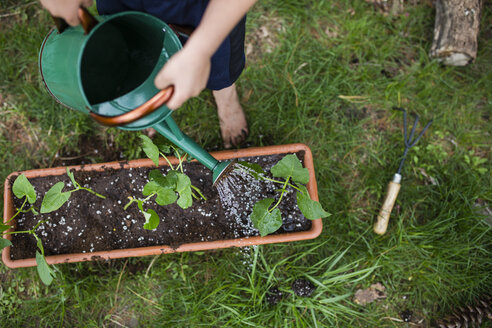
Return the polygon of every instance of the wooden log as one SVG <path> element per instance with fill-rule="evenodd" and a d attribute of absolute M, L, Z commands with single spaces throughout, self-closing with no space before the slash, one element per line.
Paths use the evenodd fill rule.
<path fill-rule="evenodd" d="M 483 0 L 435 0 L 436 15 L 433 41 L 430 52 L 430 56 L 437 59 L 447 65 L 459 66 L 463 66 L 474 60 L 477 56 L 479 25 Z"/>

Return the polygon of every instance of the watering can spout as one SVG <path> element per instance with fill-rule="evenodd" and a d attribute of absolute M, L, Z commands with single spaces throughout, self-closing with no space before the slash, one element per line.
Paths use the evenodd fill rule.
<path fill-rule="evenodd" d="M 193 140 L 181 131 L 171 116 L 169 116 L 163 121 L 152 126 L 155 130 L 197 160 L 213 172 L 213 184 L 215 185 L 224 175 L 233 164 L 231 161 L 220 162 L 213 157 Z"/>

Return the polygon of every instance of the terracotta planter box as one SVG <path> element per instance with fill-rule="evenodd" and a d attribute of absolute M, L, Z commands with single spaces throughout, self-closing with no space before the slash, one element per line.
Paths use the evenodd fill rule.
<path fill-rule="evenodd" d="M 322 232 L 322 219 L 312 220 L 311 229 L 306 231 L 276 234 L 263 237 L 257 236 L 243 238 L 182 244 L 178 248 L 167 245 L 112 250 L 108 251 L 98 251 L 86 253 L 65 254 L 46 256 L 47 264 L 53 264 L 88 261 L 96 259 L 112 259 L 130 257 L 136 257 L 169 253 L 206 250 L 233 247 L 238 247 L 265 244 L 298 241 L 316 238 Z M 307 188 L 313 200 L 318 200 L 317 188 L 311 150 L 305 144 L 290 144 L 288 145 L 273 146 L 214 152 L 210 153 L 217 159 L 222 160 L 247 157 L 304 152 L 304 166 L 309 170 L 310 178 Z M 66 174 L 66 167 L 53 168 L 15 172 L 9 175 L 5 181 L 4 194 L 4 220 L 13 216 L 15 212 L 10 182 L 12 176 L 24 173 L 27 178 L 62 175 Z M 155 167 L 150 159 L 141 159 L 127 162 L 115 162 L 69 167 L 73 171 L 102 171 L 109 167 L 116 170 L 122 169 L 144 167 Z M 2 260 L 8 267 L 13 268 L 36 266 L 35 258 L 11 260 L 11 247 L 7 247 L 2 252 Z M 13 235 L 4 235 L 4 238 L 11 240 Z M 10 231 L 15 228 L 15 219 L 10 223 L 13 227 Z M 160 165 L 166 165 L 165 159 L 161 159 Z M 178 161 L 173 157 L 171 161 L 174 165 Z"/>

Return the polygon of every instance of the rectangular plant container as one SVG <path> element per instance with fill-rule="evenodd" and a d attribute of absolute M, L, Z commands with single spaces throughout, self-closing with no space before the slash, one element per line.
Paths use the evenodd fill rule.
<path fill-rule="evenodd" d="M 207 250 L 232 247 L 239 247 L 273 243 L 290 242 L 316 238 L 322 232 L 322 219 L 312 220 L 311 229 L 307 231 L 284 233 L 272 235 L 223 240 L 199 242 L 183 244 L 176 248 L 165 245 L 104 251 L 99 251 L 88 253 L 65 254 L 46 256 L 47 264 L 54 264 L 109 259 L 155 255 L 169 253 Z M 304 151 L 304 165 L 309 171 L 310 179 L 307 188 L 312 199 L 318 201 L 318 195 L 312 156 L 309 147 L 303 144 L 287 144 L 289 145 L 270 146 L 212 152 L 212 156 L 219 160 L 226 160 L 246 157 L 293 153 Z M 11 173 L 5 181 L 4 194 L 4 217 L 5 223 L 15 212 L 10 180 L 13 176 L 24 173 L 27 178 L 61 175 L 66 174 L 66 166 L 53 168 L 32 170 Z M 107 168 L 120 169 L 143 167 L 155 167 L 151 159 L 140 159 L 127 162 L 113 162 L 87 165 L 71 166 L 70 170 L 93 171 L 102 171 Z M 2 250 L 2 260 L 8 267 L 13 268 L 36 266 L 35 258 L 12 260 L 10 255 L 11 247 L 9 246 Z M 167 165 L 166 161 L 161 158 L 159 165 Z M 170 157 L 171 163 L 175 164 L 179 160 Z M 9 223 L 13 226 L 8 232 L 15 228 L 15 220 Z M 4 235 L 4 238 L 11 240 L 11 235 Z"/>

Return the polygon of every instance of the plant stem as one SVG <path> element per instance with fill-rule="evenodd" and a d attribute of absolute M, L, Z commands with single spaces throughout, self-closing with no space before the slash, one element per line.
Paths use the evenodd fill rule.
<path fill-rule="evenodd" d="M 43 257 L 45 256 L 44 251 L 44 247 L 43 247 L 41 239 L 35 234 L 33 230 L 31 230 L 30 234 L 32 234 L 35 238 L 37 242 L 38 246 L 38 249 L 42 252 L 40 253 L 44 256 Z"/>
<path fill-rule="evenodd" d="M 20 209 L 17 209 L 17 212 L 5 223 L 8 223 L 12 221 L 19 213 L 21 213 L 24 206 L 27 201 L 27 197 L 26 197 Z"/>
<path fill-rule="evenodd" d="M 282 199 L 284 194 L 285 194 L 287 185 L 289 185 L 290 176 L 285 182 L 283 187 L 279 199 L 275 205 L 270 209 L 269 210 L 270 213 L 279 205 Z"/>
<path fill-rule="evenodd" d="M 35 230 L 42 224 L 48 221 L 49 220 L 40 220 L 31 231 L 34 233 Z"/>
<path fill-rule="evenodd" d="M 266 177 L 262 177 L 263 180 L 270 181 L 276 183 L 282 184 L 285 182 L 278 180 L 273 179 Z M 299 188 L 296 186 L 290 183 L 288 183 L 287 186 L 289 186 L 301 192 L 300 188 Z M 289 177 L 287 181 L 291 178 Z"/>
<path fill-rule="evenodd" d="M 127 197 L 131 200 L 124 206 L 123 210 L 124 209 L 126 212 L 126 209 L 133 203 L 138 201 L 134 198 L 130 196 L 131 197 Z"/>
<path fill-rule="evenodd" d="M 134 198 L 130 196 L 131 197 L 127 197 L 131 200 L 124 206 L 124 210 L 126 210 L 132 203 L 141 201 L 143 203 L 147 202 L 150 198 L 156 195 L 158 193 L 153 193 L 151 194 L 145 198 L 144 199 L 140 199 Z"/>
<path fill-rule="evenodd" d="M 207 199 L 202 193 L 199 188 L 198 188 L 193 185 L 191 185 L 191 189 L 192 188 L 206 201 Z"/>
<path fill-rule="evenodd" d="M 100 194 L 96 192 L 89 188 L 81 187 L 81 186 L 77 189 L 76 190 L 80 189 L 85 190 L 103 199 L 106 199 L 106 196 Z"/>
<path fill-rule="evenodd" d="M 162 157 L 166 160 L 172 171 L 173 169 L 174 171 L 174 167 L 173 166 L 167 157 L 161 152 L 159 152 Z"/>
<path fill-rule="evenodd" d="M 46 222 L 49 220 L 40 220 L 31 230 L 23 231 L 17 231 L 7 232 L 4 234 L 14 234 L 23 233 L 27 233 L 35 235 L 35 237 L 37 237 L 34 232 L 41 224 Z"/>
<path fill-rule="evenodd" d="M 178 149 L 173 146 L 170 147 L 174 150 L 174 151 L 176 155 L 177 159 L 178 157 L 179 163 L 177 169 L 178 171 L 178 169 L 182 172 L 180 173 L 184 173 L 184 171 L 182 165 L 183 162 L 180 154 L 178 150 Z"/>
<path fill-rule="evenodd" d="M 18 231 L 4 232 L 4 234 L 9 235 L 13 234 L 26 233 L 32 233 L 32 231 L 30 230 L 26 231 Z"/>

